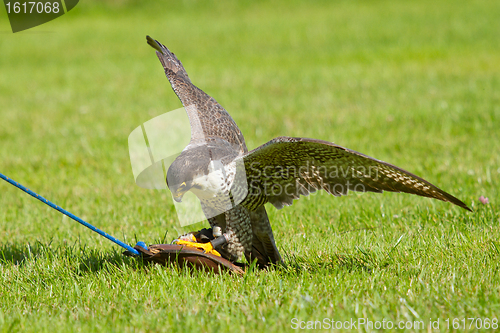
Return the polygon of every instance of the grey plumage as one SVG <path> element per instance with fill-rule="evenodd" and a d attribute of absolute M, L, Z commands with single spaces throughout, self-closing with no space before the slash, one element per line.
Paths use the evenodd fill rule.
<path fill-rule="evenodd" d="M 463 202 L 419 177 L 400 168 L 326 141 L 303 138 L 279 137 L 249 152 L 242 134 L 235 122 L 223 107 L 214 99 L 192 84 L 182 64 L 172 52 L 159 42 L 147 36 L 147 42 L 155 49 L 173 89 L 186 109 L 191 124 L 191 139 L 189 144 L 170 166 L 167 175 L 167 183 L 176 200 L 180 201 L 184 193 L 191 191 L 198 196 L 205 214 L 211 226 L 220 226 L 229 242 L 221 253 L 228 259 L 237 261 L 243 254 L 250 263 L 255 258 L 260 266 L 281 262 L 264 204 L 268 202 L 279 208 L 292 204 L 295 199 L 321 189 L 336 196 L 345 195 L 349 191 L 390 192 L 404 192 L 451 202 L 465 209 L 470 210 Z"/>

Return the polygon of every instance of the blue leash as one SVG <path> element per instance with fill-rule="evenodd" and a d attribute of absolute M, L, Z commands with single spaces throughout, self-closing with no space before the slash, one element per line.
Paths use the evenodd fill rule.
<path fill-rule="evenodd" d="M 76 216 L 62 208 L 56 205 L 32 191 L 20 184 L 0 173 L 0 178 L 6 181 L 12 185 L 20 189 L 35 198 L 41 201 L 49 206 L 88 228 L 124 248 L 130 252 L 135 255 L 140 255 L 139 251 L 115 238 L 101 230 L 95 227 Z M 138 242 L 137 245 L 147 249 L 145 242 Z"/>

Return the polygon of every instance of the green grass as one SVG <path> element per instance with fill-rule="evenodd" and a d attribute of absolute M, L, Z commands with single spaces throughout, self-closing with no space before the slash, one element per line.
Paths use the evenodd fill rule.
<path fill-rule="evenodd" d="M 4 182 L 0 183 L 0 331 L 98 331 L 143 332 L 291 331 L 292 320 L 357 319 L 402 321 L 440 319 L 442 331 L 446 318 L 500 317 L 500 215 L 499 211 L 500 155 L 500 3 L 493 1 L 344 1 L 308 3 L 279 1 L 247 3 L 187 1 L 165 4 L 110 0 L 104 4 L 81 2 L 73 11 L 53 22 L 13 35 L 5 18 L 0 23 L 0 171 L 93 224 L 133 245 L 137 239 L 156 244 L 192 228 L 180 228 L 169 194 L 138 188 L 134 183 L 128 155 L 127 137 L 134 128 L 155 116 L 180 107 L 151 48 L 144 41 L 147 33 L 171 48 L 183 62 L 193 82 L 215 98 L 229 111 L 241 128 L 251 149 L 278 135 L 306 136 L 331 141 L 413 171 L 469 204 L 476 211 L 470 214 L 449 204 L 403 194 L 352 194 L 338 199 L 319 193 L 280 211 L 268 207 L 273 229 L 288 268 L 252 271 L 241 277 L 185 272 L 159 266 L 148 266 L 121 255 L 121 249 Z M 480 195 L 490 198 L 487 206 L 477 202 Z"/>

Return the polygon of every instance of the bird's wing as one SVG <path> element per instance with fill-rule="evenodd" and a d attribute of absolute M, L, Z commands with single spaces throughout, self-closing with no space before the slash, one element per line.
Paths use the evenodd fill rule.
<path fill-rule="evenodd" d="M 191 127 L 191 141 L 197 143 L 210 141 L 214 139 L 221 139 L 226 141 L 233 146 L 234 150 L 245 152 L 247 151 L 242 133 L 227 111 L 213 98 L 191 83 L 187 73 L 182 64 L 170 50 L 159 42 L 147 35 L 147 43 L 154 48 L 158 57 L 164 68 L 166 76 L 170 82 L 173 89 L 187 111 Z"/>
<path fill-rule="evenodd" d="M 242 156 L 245 165 L 245 169 L 248 186 L 248 195 L 241 204 L 252 210 L 268 202 L 272 204 L 279 209 L 286 205 L 291 205 L 294 199 L 299 199 L 300 195 L 307 195 L 318 190 L 323 189 L 336 196 L 345 195 L 349 191 L 376 192 L 380 193 L 384 191 L 409 193 L 437 199 L 455 204 L 467 210 L 471 210 L 466 204 L 423 179 L 409 172 L 390 164 L 326 141 L 304 138 L 278 137 Z"/>

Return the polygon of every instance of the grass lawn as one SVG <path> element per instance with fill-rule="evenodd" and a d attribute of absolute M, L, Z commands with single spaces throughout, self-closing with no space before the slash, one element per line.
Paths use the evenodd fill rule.
<path fill-rule="evenodd" d="M 139 188 L 134 182 L 128 154 L 127 138 L 132 130 L 149 119 L 181 106 L 144 36 L 148 34 L 167 45 L 182 60 L 193 82 L 219 101 L 229 111 L 245 135 L 250 150 L 279 135 L 311 137 L 330 141 L 402 167 L 419 175 L 466 202 L 475 212 L 469 213 L 450 204 L 404 194 L 352 194 L 338 199 L 321 192 L 282 210 L 268 209 L 275 236 L 288 267 L 249 272 L 243 277 L 186 272 L 160 266 L 145 266 L 136 259 L 122 257 L 120 248 L 4 182 L 0 182 L 0 331 L 162 332 L 291 331 L 302 321 L 348 320 L 392 321 L 394 325 L 423 322 L 427 332 L 430 321 L 440 320 L 439 331 L 447 331 L 446 320 L 463 325 L 462 318 L 500 319 L 500 43 L 500 2 L 487 0 L 455 1 L 329 1 L 310 3 L 296 1 L 218 2 L 185 1 L 169 3 L 110 0 L 103 3 L 83 1 L 65 16 L 33 29 L 12 35 L 4 8 L 0 14 L 0 171 L 130 245 L 141 239 L 150 244 L 166 242 L 194 227 L 180 227 L 169 193 Z M 486 206 L 477 201 L 480 195 L 490 198 Z"/>

